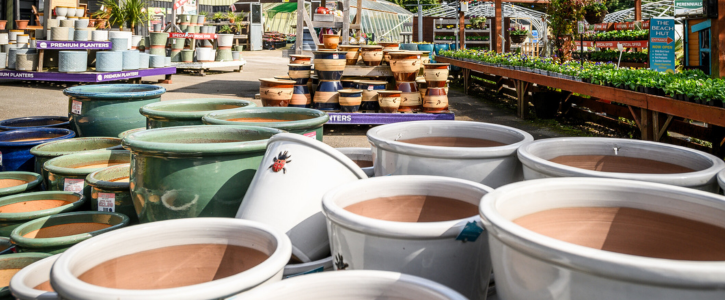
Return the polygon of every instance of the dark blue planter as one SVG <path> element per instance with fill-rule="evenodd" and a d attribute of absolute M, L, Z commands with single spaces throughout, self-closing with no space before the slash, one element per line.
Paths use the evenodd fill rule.
<path fill-rule="evenodd" d="M 4 120 L 0 121 L 0 131 L 6 131 L 22 129 L 35 128 L 69 128 L 69 118 L 61 116 L 35 116 L 31 117 L 25 117 L 9 119 Z"/>
<path fill-rule="evenodd" d="M 288 107 L 290 107 L 311 108 L 311 103 L 302 105 L 298 104 L 292 104 L 295 103 L 297 98 L 307 100 L 307 95 L 311 95 L 307 85 L 306 84 L 304 85 L 296 85 L 294 86 L 292 99 Z"/>
<path fill-rule="evenodd" d="M 295 85 L 305 85 L 309 81 L 309 77 L 299 78 L 299 74 L 296 73 L 306 73 L 310 71 L 311 71 L 312 67 L 311 65 L 301 65 L 289 64 L 288 67 L 289 69 L 288 74 L 290 77 L 290 79 L 295 81 Z M 304 72 L 299 72 L 299 71 L 303 71 Z"/>
<path fill-rule="evenodd" d="M 340 81 L 320 81 L 317 87 L 316 94 L 328 96 L 325 94 L 336 94 L 339 90 L 343 89 L 342 85 L 341 85 Z M 314 108 L 319 110 L 326 111 L 333 111 L 340 110 L 339 102 L 326 103 L 314 102 Z M 338 97 L 339 100 L 339 94 Z"/>
<path fill-rule="evenodd" d="M 346 89 L 358 89 L 359 81 L 360 80 L 354 79 L 356 80 L 350 79 L 344 79 L 346 80 L 341 80 L 342 87 Z"/>
<path fill-rule="evenodd" d="M 387 84 L 386 82 L 382 82 L 378 84 L 375 84 L 368 81 L 361 81 L 358 86 L 364 91 L 377 90 L 385 90 Z M 359 110 L 363 110 L 374 111 L 380 110 L 379 101 L 364 101 L 364 97 L 359 109 Z"/>
<path fill-rule="evenodd" d="M 68 129 L 58 128 L 28 128 L 4 132 L 0 132 L 0 154 L 2 157 L 0 160 L 0 171 L 34 171 L 34 157 L 29 150 L 33 147 L 40 144 L 65 139 L 69 139 L 75 137 L 75 132 Z M 48 137 L 54 137 L 41 140 L 27 141 L 18 141 L 14 142 L 11 140 L 38 138 L 45 138 Z"/>

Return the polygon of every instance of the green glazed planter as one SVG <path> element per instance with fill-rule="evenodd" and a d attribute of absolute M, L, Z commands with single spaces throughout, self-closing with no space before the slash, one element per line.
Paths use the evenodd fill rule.
<path fill-rule="evenodd" d="M 131 165 L 131 195 L 141 223 L 173 219 L 195 217 L 234 217 L 266 151 L 266 145 L 270 137 L 283 131 L 271 128 L 244 126 L 181 126 L 148 130 L 132 134 L 123 139 L 123 146 L 131 151 L 133 158 Z"/>
<path fill-rule="evenodd" d="M 148 129 L 177 126 L 199 125 L 203 125 L 202 120 L 203 116 L 213 112 L 225 112 L 252 107 L 256 107 L 256 104 L 250 101 L 233 99 L 211 98 L 204 98 L 202 99 L 188 99 L 168 101 L 164 101 L 147 105 L 140 109 L 140 113 L 148 119 L 146 124 Z"/>
<path fill-rule="evenodd" d="M 10 171 L 6 172 L 0 172 L 0 180 L 5 179 L 12 179 L 25 181 L 27 183 L 19 185 L 4 188 L 0 188 L 0 197 L 31 191 L 38 190 L 43 179 L 43 177 L 39 174 L 31 172 L 15 171 Z"/>
<path fill-rule="evenodd" d="M 143 131 L 148 130 L 144 127 L 140 127 L 142 128 L 137 128 L 129 130 L 123 132 L 118 135 L 118 138 L 122 139 L 129 135 L 130 134 L 141 131 Z"/>
<path fill-rule="evenodd" d="M 130 162 L 130 152 L 123 150 L 97 150 L 61 156 L 47 161 L 44 165 L 44 169 L 48 172 L 48 176 L 45 181 L 45 185 L 49 191 L 69 191 L 82 193 L 87 200 L 91 198 L 91 188 L 85 180 L 89 174 L 108 167 L 105 166 L 92 168 L 76 168 L 79 166 L 112 162 L 118 164 L 126 164 Z M 86 210 L 90 209 L 90 200 L 82 207 Z"/>
<path fill-rule="evenodd" d="M 123 164 L 114 166 L 97 171 L 90 174 L 86 177 L 86 182 L 91 188 L 91 210 L 96 211 L 115 212 L 123 214 L 129 217 L 129 224 L 138 224 L 138 216 L 131 199 L 129 178 L 130 174 L 130 164 Z M 115 180 L 126 179 L 126 181 L 117 181 Z"/>
<path fill-rule="evenodd" d="M 160 101 L 161 96 L 167 89 L 153 85 L 129 84 L 105 84 L 103 85 L 90 85 L 70 87 L 63 91 L 65 95 L 69 96 L 68 108 L 71 124 L 79 137 L 90 137 L 94 136 L 109 137 L 115 137 L 127 130 L 145 126 L 146 118 L 139 113 L 139 109 L 145 105 Z"/>
<path fill-rule="evenodd" d="M 0 212 L 0 236 L 9 237 L 11 232 L 20 225 L 26 222 L 39 218 L 79 209 L 85 203 L 86 199 L 82 195 L 71 192 L 55 191 L 45 191 L 43 192 L 37 192 L 14 195 L 0 198 L 0 211 L 2 211 L 2 207 L 10 204 L 33 201 L 46 200 L 61 200 L 70 203 L 57 207 L 27 212 L 9 213 Z"/>
<path fill-rule="evenodd" d="M 43 164 L 47 161 L 56 157 L 71 154 L 93 150 L 107 149 L 110 150 L 122 150 L 120 138 L 104 137 L 88 137 L 86 138 L 76 138 L 57 141 L 38 145 L 30 149 L 30 153 L 36 157 L 35 164 L 35 172 L 41 174 L 43 178 L 47 178 L 47 174 L 43 168 Z"/>
<path fill-rule="evenodd" d="M 274 128 L 286 131 L 292 133 L 300 134 L 323 141 L 323 124 L 327 122 L 329 118 L 328 114 L 322 111 L 304 108 L 286 107 L 256 107 L 230 112 L 216 112 L 208 114 L 202 118 L 204 124 L 215 125 L 232 125 L 255 126 Z M 260 118 L 267 119 L 290 120 L 282 122 L 253 122 L 231 121 L 229 120 L 239 118 Z"/>
<path fill-rule="evenodd" d="M 12 231 L 10 238 L 15 245 L 18 252 L 39 252 L 53 254 L 61 253 L 76 244 L 95 236 L 126 226 L 129 222 L 129 218 L 123 214 L 108 212 L 77 212 L 65 213 L 41 218 L 22 224 Z M 104 228 L 88 232 L 56 237 L 40 238 L 23 237 L 27 234 L 33 231 L 53 226 L 64 225 L 74 223 L 97 223 L 111 226 Z"/>
<path fill-rule="evenodd" d="M 42 253 L 14 253 L 0 256 L 0 269 L 4 270 L 9 269 L 21 269 L 31 264 L 41 260 L 50 256 L 50 254 Z M 0 299 L 14 299 L 11 293 L 9 286 L 0 287 Z"/>

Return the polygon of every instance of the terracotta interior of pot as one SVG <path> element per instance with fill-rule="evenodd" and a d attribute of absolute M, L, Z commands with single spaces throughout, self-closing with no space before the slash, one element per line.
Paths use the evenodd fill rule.
<path fill-rule="evenodd" d="M 504 128 L 483 126 L 460 122 L 446 122 L 446 124 L 433 124 L 426 122 L 420 122 L 422 124 L 409 124 L 418 122 L 409 122 L 407 123 L 399 123 L 399 125 L 382 128 L 376 133 L 380 138 L 390 140 L 412 144 L 432 146 L 455 147 L 494 147 L 507 145 L 517 143 L 524 140 L 524 135 L 518 132 Z"/>
<path fill-rule="evenodd" d="M 462 201 L 445 197 L 425 195 L 399 195 L 401 196 L 381 197 L 356 203 L 352 205 L 343 207 L 348 211 L 365 217 L 387 221 L 400 222 L 436 222 L 463 219 L 477 215 L 478 210 L 478 206 Z"/>
<path fill-rule="evenodd" d="M 567 155 L 554 158 L 550 160 L 552 162 L 582 169 L 605 172 L 633 173 L 650 174 L 669 174 L 693 172 L 696 170 L 687 167 L 665 162 L 642 158 L 608 155 Z"/>
<path fill-rule="evenodd" d="M 130 164 L 129 163 L 117 165 L 115 167 L 106 169 L 93 173 L 92 174 L 93 179 L 102 181 L 115 182 L 128 182 L 130 174 Z"/>
<path fill-rule="evenodd" d="M 204 283 L 228 277 L 248 270 L 264 262 L 270 256 L 260 251 L 252 248 L 240 246 L 221 244 L 195 244 L 191 245 L 179 245 L 143 251 L 115 258 L 101 263 L 81 274 L 78 278 L 87 283 L 108 288 L 141 290 L 173 288 Z"/>
<path fill-rule="evenodd" d="M 178 112 L 196 112 L 209 111 L 230 109 L 234 109 L 248 106 L 245 104 L 215 103 L 177 103 L 175 104 L 159 105 L 155 105 L 152 109 L 157 111 Z"/>
<path fill-rule="evenodd" d="M 21 213 L 44 210 L 49 209 L 60 207 L 66 205 L 72 204 L 71 201 L 58 200 L 48 199 L 38 199 L 40 200 L 24 201 L 0 206 L 0 213 Z"/>
<path fill-rule="evenodd" d="M 21 185 L 26 184 L 29 182 L 25 180 L 24 180 L 8 178 L 3 178 L 5 179 L 0 179 L 0 189 L 18 186 Z"/>
<path fill-rule="evenodd" d="M 83 163 L 70 166 L 70 168 L 79 169 L 96 169 L 105 168 L 117 165 L 124 164 L 128 164 L 128 161 L 110 160 L 101 160 L 97 161 L 83 162 Z"/>
<path fill-rule="evenodd" d="M 61 237 L 79 234 L 87 233 L 104 229 L 111 227 L 112 225 L 108 224 L 91 222 L 80 222 L 76 223 L 72 223 L 47 226 L 25 233 L 22 237 L 35 239 L 40 238 L 52 238 Z"/>
<path fill-rule="evenodd" d="M 48 280 L 34 287 L 35 290 L 38 290 L 50 292 L 54 292 L 54 290 L 50 284 L 49 280 Z"/>
<path fill-rule="evenodd" d="M 227 118 L 223 118 L 227 121 L 238 122 L 251 122 L 255 123 L 260 122 L 280 122 L 295 121 L 312 119 L 318 117 L 316 116 L 303 114 L 293 113 L 262 112 L 264 113 L 251 113 L 237 114 L 233 117 Z"/>
<path fill-rule="evenodd" d="M 408 143 L 412 144 L 430 146 L 449 147 L 493 147 L 502 146 L 506 145 L 506 144 L 486 139 L 475 138 L 459 137 L 420 137 L 422 138 L 402 139 L 396 141 L 401 142 Z"/>

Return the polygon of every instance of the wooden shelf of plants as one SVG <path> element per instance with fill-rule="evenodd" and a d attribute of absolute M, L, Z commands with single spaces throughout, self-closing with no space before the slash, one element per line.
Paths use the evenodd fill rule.
<path fill-rule="evenodd" d="M 238 14 L 231 12 L 226 13 L 218 12 L 217 13 L 206 15 L 206 22 L 203 23 L 204 26 L 213 26 L 217 28 L 213 30 L 216 33 L 230 33 L 234 34 L 234 50 L 239 51 L 243 51 L 243 46 L 247 46 L 249 50 L 248 44 L 249 28 L 248 14 L 243 12 Z M 241 45 L 239 44 L 241 39 Z"/>
<path fill-rule="evenodd" d="M 465 39 L 466 48 L 471 49 L 486 50 L 491 49 L 491 41 L 490 36 L 491 20 L 487 20 L 484 16 L 477 18 L 473 18 L 465 19 L 464 27 L 464 36 L 461 38 Z M 435 19 L 433 23 L 433 27 L 434 43 L 454 43 L 458 30 L 456 29 L 457 19 Z"/>
<path fill-rule="evenodd" d="M 618 44 L 621 44 L 625 50 L 622 54 L 621 62 L 620 66 L 624 67 L 639 68 L 646 68 L 649 60 L 648 53 L 649 31 L 649 20 L 634 22 L 604 23 L 590 25 L 581 38 L 575 42 L 576 49 L 579 50 L 583 39 L 584 49 L 584 59 L 595 62 L 617 62 L 619 58 Z M 580 52 L 576 50 L 575 57 L 579 58 Z"/>

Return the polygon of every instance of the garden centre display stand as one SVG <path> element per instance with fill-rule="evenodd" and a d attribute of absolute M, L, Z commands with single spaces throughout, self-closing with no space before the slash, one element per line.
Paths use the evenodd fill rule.
<path fill-rule="evenodd" d="M 412 121 L 435 120 L 454 120 L 456 116 L 452 113 L 446 113 L 433 114 L 423 113 L 348 113 L 334 112 L 329 114 L 329 121 L 325 124 L 336 125 L 376 125 Z"/>
<path fill-rule="evenodd" d="M 6 79 L 32 81 L 48 81 L 71 82 L 90 82 L 94 83 L 101 82 L 106 82 L 131 79 L 135 79 L 138 83 L 142 77 L 164 75 L 166 75 L 165 79 L 159 81 L 162 83 L 171 83 L 171 75 L 176 73 L 176 67 L 165 67 L 163 68 L 158 68 L 134 70 L 114 72 L 89 72 L 71 73 L 49 72 L 33 72 L 9 70 L 0 70 L 0 79 Z"/>
<path fill-rule="evenodd" d="M 198 70 L 200 76 L 206 76 L 205 72 L 213 68 L 232 67 L 238 67 L 237 72 L 242 72 L 244 66 L 247 61 L 240 57 L 240 61 L 211 62 L 194 62 L 190 63 L 178 62 L 172 62 L 172 66 L 178 69 L 183 70 L 187 69 L 194 70 Z"/>
<path fill-rule="evenodd" d="M 38 40 L 36 43 L 36 47 L 38 51 L 38 63 L 37 72 L 43 72 L 43 68 L 44 52 L 46 50 L 111 50 L 112 46 L 112 43 L 108 41 L 60 41 Z"/>
<path fill-rule="evenodd" d="M 343 72 L 343 76 L 360 77 L 392 77 L 393 74 L 389 66 L 385 65 L 381 65 L 372 67 L 363 65 L 360 63 L 357 65 L 349 65 L 345 66 L 345 70 Z"/>

